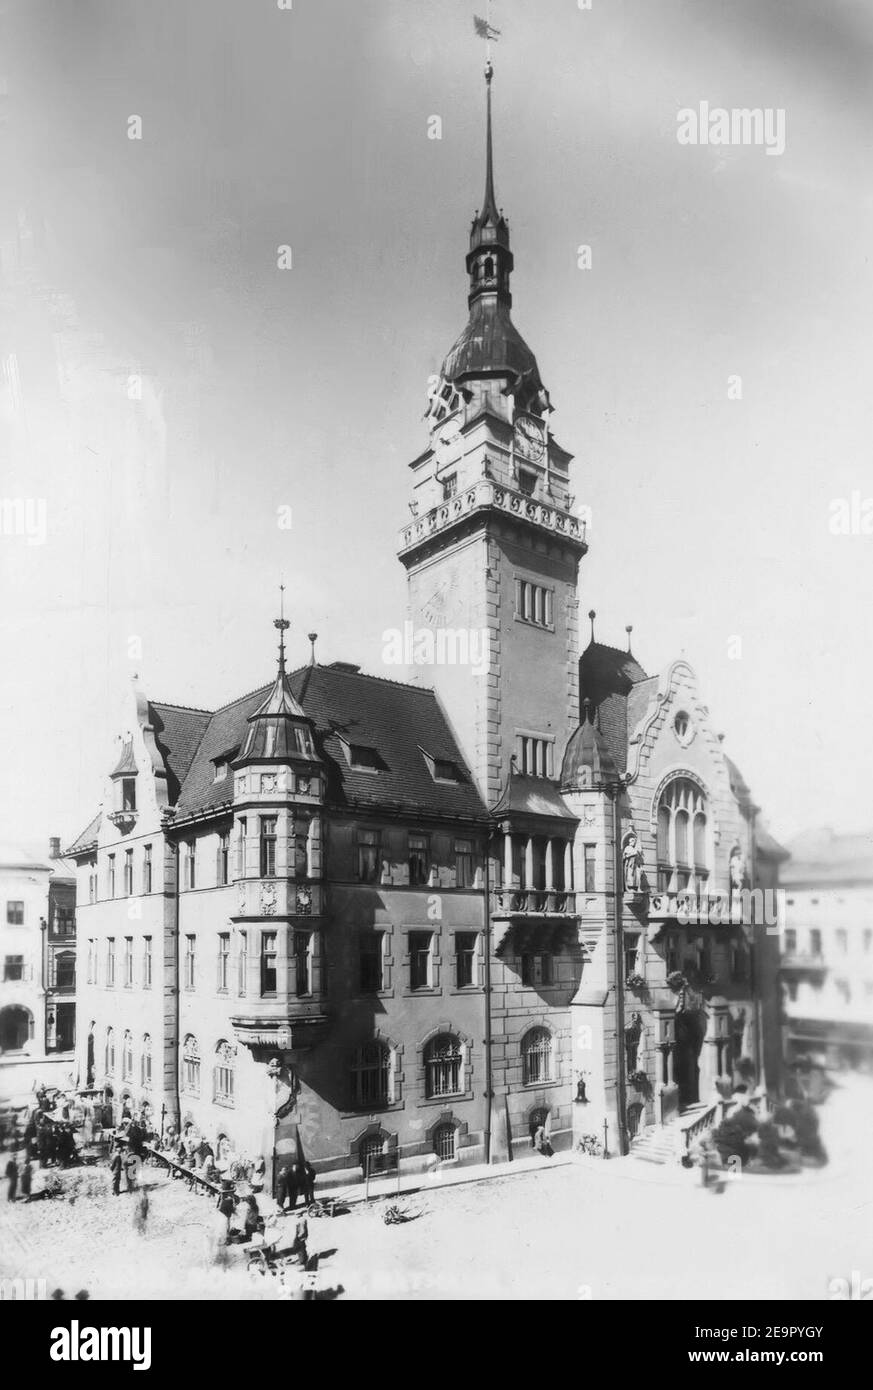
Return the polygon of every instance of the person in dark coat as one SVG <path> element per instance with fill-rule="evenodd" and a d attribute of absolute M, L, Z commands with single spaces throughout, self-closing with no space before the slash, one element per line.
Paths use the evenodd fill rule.
<path fill-rule="evenodd" d="M 29 1201 L 31 1196 L 32 1178 L 32 1166 L 29 1158 L 26 1155 L 21 1171 L 21 1194 L 24 1201 Z"/>
<path fill-rule="evenodd" d="M 19 1172 L 18 1163 L 13 1155 L 6 1164 L 5 1174 L 8 1182 L 7 1201 L 16 1201 Z"/>
<path fill-rule="evenodd" d="M 311 1164 L 307 1162 L 303 1168 L 303 1188 L 304 1202 L 307 1207 L 315 1201 L 315 1190 L 316 1174 L 315 1170 Z"/>
<path fill-rule="evenodd" d="M 123 1159 L 120 1146 L 116 1145 L 113 1150 L 109 1166 L 113 1177 L 112 1188 L 114 1195 L 120 1195 L 121 1184 L 121 1180 L 123 1169 Z"/>

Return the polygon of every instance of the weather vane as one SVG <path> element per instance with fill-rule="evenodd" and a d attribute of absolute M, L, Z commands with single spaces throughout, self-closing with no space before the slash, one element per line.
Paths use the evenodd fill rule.
<path fill-rule="evenodd" d="M 487 17 L 483 18 L 474 14 L 474 25 L 476 34 L 486 40 L 486 77 L 490 83 L 492 74 L 491 51 L 491 44 L 499 39 L 501 31 L 495 28 L 491 22 L 491 0 L 487 0 Z"/>

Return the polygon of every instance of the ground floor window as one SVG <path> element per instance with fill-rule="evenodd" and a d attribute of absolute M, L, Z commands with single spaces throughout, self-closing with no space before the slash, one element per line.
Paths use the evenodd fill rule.
<path fill-rule="evenodd" d="M 456 1138 L 457 1132 L 453 1123 L 444 1123 L 437 1126 L 433 1136 L 433 1150 L 438 1159 L 442 1162 L 454 1160 L 456 1156 Z"/>

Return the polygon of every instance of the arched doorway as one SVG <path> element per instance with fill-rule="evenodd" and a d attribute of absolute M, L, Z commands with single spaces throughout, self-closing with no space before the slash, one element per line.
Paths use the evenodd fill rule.
<path fill-rule="evenodd" d="M 627 1130 L 629 1142 L 632 1142 L 637 1136 L 639 1132 L 644 1110 L 644 1104 L 640 1102 L 632 1102 L 627 1108 Z"/>
<path fill-rule="evenodd" d="M 33 1017 L 29 1010 L 21 1006 L 13 1005 L 0 1009 L 0 1051 L 4 1052 L 21 1050 L 33 1036 Z"/>

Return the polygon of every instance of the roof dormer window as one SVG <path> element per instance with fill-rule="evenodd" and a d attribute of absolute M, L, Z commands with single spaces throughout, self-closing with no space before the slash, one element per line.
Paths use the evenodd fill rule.
<path fill-rule="evenodd" d="M 456 785 L 464 780 L 458 764 L 453 760 L 432 755 L 427 750 L 420 748 L 431 775 L 435 782 L 452 784 Z"/>
<path fill-rule="evenodd" d="M 387 770 L 387 766 L 376 748 L 351 742 L 345 738 L 339 735 L 341 744 L 349 766 L 352 770 L 373 773 L 378 773 Z"/>

